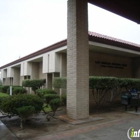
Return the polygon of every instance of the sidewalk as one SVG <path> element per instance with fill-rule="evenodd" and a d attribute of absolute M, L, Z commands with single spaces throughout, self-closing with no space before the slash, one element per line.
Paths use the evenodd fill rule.
<path fill-rule="evenodd" d="M 0 140 L 18 140 L 14 134 L 0 121 Z"/>
<path fill-rule="evenodd" d="M 92 115 L 89 119 L 85 120 L 73 120 L 69 119 L 64 115 L 58 117 L 60 118 L 54 122 L 47 122 L 47 124 L 43 118 L 45 119 L 43 115 L 33 117 L 32 120 L 36 120 L 37 122 L 41 119 L 43 120 L 43 124 L 45 126 L 42 130 L 41 128 L 42 131 L 35 131 L 35 133 L 32 128 L 30 132 L 30 129 L 26 129 L 22 131 L 20 131 L 20 135 L 24 134 L 27 135 L 23 137 L 19 137 L 19 132 L 14 134 L 0 121 L 0 140 L 18 140 L 18 138 L 21 140 L 82 140 L 93 140 L 94 138 L 97 140 L 103 140 L 108 140 L 109 135 L 111 139 L 114 139 L 113 135 L 116 135 L 116 140 L 117 140 L 119 135 L 124 138 L 123 140 L 127 138 L 126 135 L 128 128 L 132 127 L 132 126 L 138 130 L 139 129 L 140 119 L 140 112 L 139 110 L 136 114 L 134 111 L 123 112 L 125 111 L 116 112 L 118 111 L 114 111 L 112 112 L 97 114 Z M 52 126 L 53 123 L 53 131 L 52 132 L 48 134 L 49 130 L 51 130 L 52 128 L 48 129 L 49 126 Z M 59 119 L 65 121 L 61 127 L 60 123 L 59 124 Z M 31 133 L 33 137 L 28 136 L 26 130 Z M 39 133 L 43 131 L 47 133 Z M 102 136 L 106 136 L 106 139 L 104 139 L 104 137 Z M 60 128 L 63 127 L 63 129 Z M 38 133 L 37 135 L 35 134 Z M 99 138 L 102 137 L 103 137 L 103 138 Z"/>
<path fill-rule="evenodd" d="M 57 134 L 43 136 L 35 138 L 29 139 L 27 140 L 75 140 L 72 138 L 76 137 L 76 140 L 92 140 L 94 139 L 90 139 L 86 136 L 88 133 L 92 133 L 92 131 L 104 128 L 110 128 L 108 127 L 118 124 L 122 124 L 120 123 L 127 121 L 124 119 L 117 119 L 119 120 L 108 121 L 110 122 L 101 123 L 96 125 L 83 127 L 82 128 L 78 128 L 76 129 L 63 132 L 61 132 Z"/>

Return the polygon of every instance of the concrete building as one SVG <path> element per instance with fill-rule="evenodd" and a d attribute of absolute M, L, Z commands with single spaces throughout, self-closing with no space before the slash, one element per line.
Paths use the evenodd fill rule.
<path fill-rule="evenodd" d="M 76 67 L 80 67 L 79 71 L 88 65 L 90 66 L 87 73 L 90 76 L 104 76 L 127 77 L 140 77 L 140 66 L 139 62 L 140 58 L 140 45 L 139 45 L 118 39 L 100 34 L 93 32 L 88 32 L 88 44 L 87 48 L 88 52 L 88 59 L 83 65 L 79 66 L 79 61 Z M 22 81 L 25 79 L 46 79 L 46 88 L 52 88 L 52 82 L 54 77 L 67 77 L 67 73 L 69 72 L 70 76 L 74 76 L 74 72 L 73 65 L 68 66 L 67 59 L 75 60 L 71 54 L 68 54 L 67 43 L 67 39 L 59 42 L 28 55 L 22 58 L 16 60 L 5 65 L 0 67 L 2 80 L 4 85 L 22 85 Z M 71 97 L 69 97 L 68 106 L 68 111 L 70 106 L 74 105 L 75 100 Z M 79 83 L 79 91 L 84 89 L 85 84 Z M 81 56 L 83 60 L 85 59 L 84 52 L 82 52 Z M 81 101 L 85 98 L 80 95 Z M 89 103 L 89 98 L 87 98 L 86 104 Z M 84 71 L 81 71 L 82 75 L 86 74 Z M 71 71 L 68 70 L 69 67 L 71 67 Z M 84 91 L 89 95 L 88 92 L 90 91 Z M 73 81 L 76 87 L 77 84 Z M 74 92 L 71 88 L 71 93 Z M 88 104 L 86 110 L 88 111 Z M 70 114 L 69 117 L 73 118 Z M 78 49 L 82 49 L 81 47 Z M 72 95 L 67 95 L 70 96 Z"/>

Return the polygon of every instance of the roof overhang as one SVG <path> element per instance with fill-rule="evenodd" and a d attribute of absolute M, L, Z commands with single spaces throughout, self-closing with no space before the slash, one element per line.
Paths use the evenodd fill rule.
<path fill-rule="evenodd" d="M 139 1 L 137 0 L 88 0 L 88 2 L 92 4 L 107 10 L 116 14 L 124 17 L 137 23 L 140 24 L 140 18 L 139 14 L 140 12 L 140 8 Z"/>
<path fill-rule="evenodd" d="M 135 54 L 134 53 L 133 58 L 134 56 L 135 55 L 136 58 L 138 54 L 139 55 L 140 51 L 140 45 L 126 41 L 118 39 L 104 35 L 97 33 L 93 32 L 89 32 L 89 41 L 103 44 L 112 46 L 116 46 L 117 48 L 121 48 L 125 50 L 136 51 L 139 53 L 137 54 Z M 9 66 L 17 64 L 21 62 L 32 58 L 40 55 L 53 50 L 63 47 L 67 45 L 67 41 L 66 39 L 62 41 L 61 41 L 49 46 L 42 49 L 26 56 L 12 62 L 0 67 L 0 69 L 2 69 Z M 38 62 L 41 60 L 39 59 L 34 59 L 34 62 Z M 132 57 L 130 54 L 129 57 Z M 94 49 L 96 47 L 95 45 Z M 98 48 L 99 50 L 99 45 Z M 120 51 L 119 52 L 120 54 Z"/>

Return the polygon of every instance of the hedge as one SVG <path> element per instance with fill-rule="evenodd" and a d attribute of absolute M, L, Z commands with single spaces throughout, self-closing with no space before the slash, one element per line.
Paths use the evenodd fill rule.
<path fill-rule="evenodd" d="M 101 76 L 103 77 L 97 76 L 90 76 L 89 79 L 89 89 L 110 89 L 118 87 L 123 88 L 130 89 L 134 88 L 139 90 L 140 88 L 140 79 L 132 78 L 123 78 L 109 77 L 105 77 Z M 58 78 L 54 78 L 53 85 L 54 88 L 66 88 L 67 81 L 66 77 L 56 77 Z"/>
<path fill-rule="evenodd" d="M 21 121 L 20 124 L 21 128 L 23 128 L 22 121 L 26 119 L 31 115 L 35 113 L 39 113 L 42 109 L 43 103 L 41 99 L 36 95 L 24 94 L 20 95 L 15 95 L 3 98 L 0 99 L 0 109 L 6 113 L 13 115 L 15 115 L 15 114 L 19 116 Z"/>
<path fill-rule="evenodd" d="M 47 94 L 57 94 L 56 91 L 49 89 L 43 88 L 45 89 L 37 89 L 36 92 L 39 96 Z"/>
<path fill-rule="evenodd" d="M 112 77 L 99 77 L 93 76 L 89 78 L 89 89 L 111 89 L 117 86 L 118 86 L 118 78 Z"/>
<path fill-rule="evenodd" d="M 53 87 L 58 88 L 66 88 L 67 86 L 67 78 L 65 77 L 56 77 L 55 79 L 54 77 L 53 83 Z"/>
<path fill-rule="evenodd" d="M 10 86 L 0 86 L 0 92 L 5 93 L 7 93 L 7 91 Z"/>
<path fill-rule="evenodd" d="M 33 106 L 35 109 L 35 113 L 37 113 L 42 109 L 43 103 L 42 101 L 38 96 L 29 94 L 23 94 L 21 95 L 15 95 L 7 97 L 3 99 L 2 100 L 0 107 L 1 107 L 1 108 L 5 113 L 16 114 L 18 115 L 17 108 L 19 108 L 25 106 Z M 4 99 L 4 103 L 3 101 Z"/>
<path fill-rule="evenodd" d="M 36 90 L 43 86 L 46 82 L 46 80 L 44 79 L 37 79 L 35 80 L 25 80 L 22 82 L 22 86 L 25 87 L 31 87 L 34 92 L 36 93 Z"/>
<path fill-rule="evenodd" d="M 19 94 L 23 94 L 27 93 L 27 90 L 24 88 L 20 86 L 12 86 L 12 95 Z M 7 93 L 10 94 L 10 87 L 7 89 Z"/>

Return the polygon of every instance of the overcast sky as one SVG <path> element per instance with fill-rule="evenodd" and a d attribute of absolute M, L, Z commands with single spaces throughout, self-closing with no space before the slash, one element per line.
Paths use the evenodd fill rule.
<path fill-rule="evenodd" d="M 53 44 L 64 39 L 66 39 L 67 35 L 67 0 L 0 0 L 0 66 L 4 65 L 10 62 L 20 58 L 33 52 L 48 46 L 48 45 Z M 137 24 L 131 21 L 102 9 L 90 4 L 88 4 L 89 27 L 89 31 L 97 32 L 103 34 L 136 43 L 140 45 L 140 25 Z"/>

